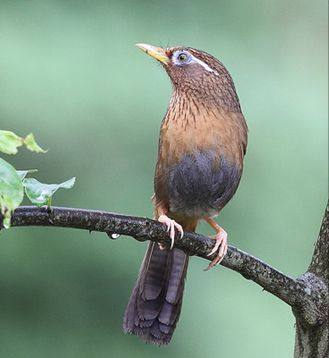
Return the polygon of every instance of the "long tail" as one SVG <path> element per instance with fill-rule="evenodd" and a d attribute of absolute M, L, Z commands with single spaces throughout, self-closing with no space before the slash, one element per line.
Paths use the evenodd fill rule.
<path fill-rule="evenodd" d="M 150 243 L 144 258 L 137 281 L 133 290 L 127 307 L 125 313 L 123 327 L 125 333 L 133 334 L 139 336 L 145 343 L 153 343 L 157 345 L 168 344 L 170 341 L 180 315 L 185 279 L 189 258 L 182 250 L 176 248 L 170 251 L 166 250 L 160 250 L 157 243 Z"/>

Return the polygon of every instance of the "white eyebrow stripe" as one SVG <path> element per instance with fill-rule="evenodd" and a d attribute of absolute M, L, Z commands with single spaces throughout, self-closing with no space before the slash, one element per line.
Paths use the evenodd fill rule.
<path fill-rule="evenodd" d="M 193 59 L 195 61 L 203 67 L 204 67 L 206 71 L 210 72 L 214 72 L 214 73 L 218 74 L 218 72 L 214 70 L 201 60 L 197 58 L 191 54 L 191 56 Z"/>

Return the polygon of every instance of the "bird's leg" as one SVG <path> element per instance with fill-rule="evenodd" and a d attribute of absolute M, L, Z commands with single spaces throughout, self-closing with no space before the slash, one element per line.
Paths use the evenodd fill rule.
<path fill-rule="evenodd" d="M 167 212 L 166 210 L 162 210 L 158 208 L 157 211 L 158 217 L 158 221 L 166 225 L 167 229 L 167 232 L 171 233 L 170 234 L 171 243 L 170 246 L 170 250 L 173 248 L 175 236 L 175 228 L 180 232 L 180 236 L 183 237 L 184 232 L 182 226 L 175 221 L 176 220 L 170 219 L 167 215 L 166 216 Z M 166 249 L 165 248 L 160 242 L 158 247 L 162 250 Z"/>
<path fill-rule="evenodd" d="M 210 238 L 216 240 L 215 246 L 212 250 L 207 256 L 211 256 L 212 255 L 216 252 L 218 251 L 217 255 L 213 261 L 209 264 L 206 270 L 208 270 L 217 265 L 222 261 L 227 252 L 228 247 L 227 238 L 227 234 L 225 230 L 217 224 L 215 220 L 214 220 L 210 217 L 206 217 L 205 220 L 216 232 L 215 236 Z"/>

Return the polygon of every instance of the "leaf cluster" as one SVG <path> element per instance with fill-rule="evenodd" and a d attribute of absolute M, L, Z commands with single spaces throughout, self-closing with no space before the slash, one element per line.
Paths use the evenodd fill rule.
<path fill-rule="evenodd" d="M 33 205 L 40 207 L 44 205 L 50 207 L 54 193 L 61 188 L 67 189 L 72 188 L 75 182 L 75 177 L 58 184 L 48 184 L 42 183 L 34 178 L 26 178 L 27 175 L 37 172 L 37 169 L 17 170 L 7 161 L 0 157 L 0 211 L 3 216 L 2 226 L 9 229 L 12 212 L 21 204 L 24 198 L 24 193 Z M 25 145 L 28 150 L 38 153 L 46 153 L 47 151 L 41 148 L 37 143 L 32 133 L 28 134 L 25 138 L 21 137 L 10 131 L 4 130 L 0 130 L 0 152 L 12 155 L 17 154 L 19 147 Z"/>

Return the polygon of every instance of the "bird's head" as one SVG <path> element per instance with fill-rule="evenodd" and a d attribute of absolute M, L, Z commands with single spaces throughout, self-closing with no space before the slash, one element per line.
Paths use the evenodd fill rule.
<path fill-rule="evenodd" d="M 183 91 L 187 93 L 196 95 L 200 99 L 215 101 L 219 100 L 222 106 L 224 102 L 228 102 L 229 107 L 234 106 L 236 110 L 240 110 L 239 103 L 235 91 L 234 85 L 231 77 L 224 65 L 213 56 L 203 51 L 188 47 L 178 47 L 162 48 L 140 43 L 135 45 L 160 62 L 167 72 L 175 88 Z"/>

